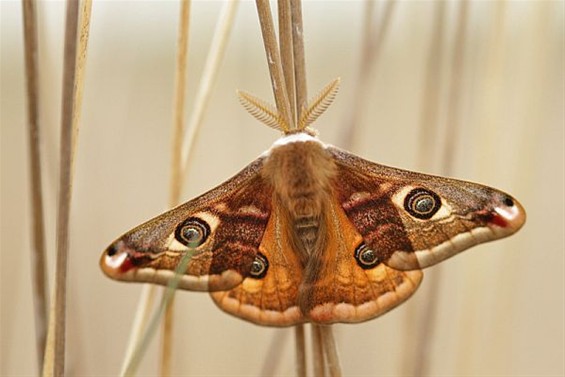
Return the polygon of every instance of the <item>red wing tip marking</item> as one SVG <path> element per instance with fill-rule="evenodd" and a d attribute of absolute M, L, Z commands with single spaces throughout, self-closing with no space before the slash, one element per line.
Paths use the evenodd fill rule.
<path fill-rule="evenodd" d="M 493 212 L 493 216 L 490 222 L 500 227 L 505 228 L 509 227 L 509 235 L 515 232 L 521 228 L 525 222 L 526 218 L 526 214 L 524 208 L 516 201 L 512 201 L 513 206 L 500 207 L 496 207 Z"/>
<path fill-rule="evenodd" d="M 487 221 L 490 223 L 499 227 L 504 228 L 508 226 L 508 222 L 501 216 L 497 213 L 493 213 L 491 218 Z"/>

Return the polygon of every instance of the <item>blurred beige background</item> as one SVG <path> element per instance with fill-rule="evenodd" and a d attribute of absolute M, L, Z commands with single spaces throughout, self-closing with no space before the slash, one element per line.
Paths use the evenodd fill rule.
<path fill-rule="evenodd" d="M 562 2 L 540 1 L 491 2 L 470 2 L 458 121 L 462 122 L 455 162 L 455 177 L 481 182 L 510 192 L 522 202 L 529 214 L 525 228 L 512 238 L 479 246 L 443 263 L 435 329 L 424 353 L 430 358 L 430 375 L 487 376 L 558 376 L 564 374 L 564 20 Z M 142 285 L 118 283 L 103 276 L 97 264 L 102 250 L 118 235 L 167 209 L 174 64 L 178 13 L 178 2 L 94 2 L 72 210 L 67 342 L 69 375 L 117 375 Z M 1 1 L 1 332 L 0 375 L 36 375 L 30 271 L 30 220 L 21 3 Z M 397 7 L 371 83 L 369 104 L 363 111 L 355 152 L 367 159 L 414 170 L 423 166 L 417 157 L 427 58 L 429 52 L 436 2 L 400 1 Z M 188 199 L 222 182 L 271 145 L 278 135 L 251 118 L 238 104 L 234 89 L 245 89 L 267 99 L 272 98 L 254 2 L 243 2 L 240 7 L 233 33 L 198 143 L 183 198 Z M 180 292 L 177 296 L 174 372 L 179 375 L 258 375 L 274 332 L 287 331 L 289 336 L 280 357 L 279 375 L 293 375 L 292 331 L 259 327 L 221 313 L 205 293 Z M 304 12 L 309 90 L 311 94 L 339 75 L 343 81 L 336 102 L 316 124 L 324 140 L 339 146 L 344 117 L 350 105 L 359 63 L 363 2 L 305 2 Z M 335 325 L 345 375 L 390 376 L 405 374 L 418 316 L 428 296 L 426 280 L 410 302 L 382 317 L 360 325 Z M 53 272 L 64 5 L 60 2 L 46 2 L 39 5 L 44 188 L 51 278 Z M 196 2 L 193 7 L 190 47 L 188 102 L 192 103 L 221 2 Z M 439 124 L 444 129 L 458 5 L 447 3 L 444 55 L 437 60 L 442 62 Z M 138 375 L 155 375 L 158 358 L 158 341 L 152 343 Z M 436 266 L 426 271 L 428 277 L 437 270 Z"/>

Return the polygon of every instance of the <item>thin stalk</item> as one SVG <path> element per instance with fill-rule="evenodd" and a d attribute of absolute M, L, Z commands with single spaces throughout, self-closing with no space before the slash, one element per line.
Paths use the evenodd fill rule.
<path fill-rule="evenodd" d="M 132 327 L 128 341 L 126 352 L 120 371 L 120 376 L 124 376 L 128 367 L 132 362 L 137 345 L 141 342 L 143 335 L 143 329 L 147 328 L 147 323 L 149 322 L 150 314 L 150 309 L 153 305 L 155 301 L 156 291 L 157 286 L 149 284 L 144 284 L 142 290 L 138 303 Z"/>
<path fill-rule="evenodd" d="M 327 363 L 329 373 L 331 377 L 341 377 L 342 375 L 341 367 L 336 344 L 333 333 L 333 329 L 331 325 L 326 326 L 319 326 L 321 333 L 325 358 Z"/>
<path fill-rule="evenodd" d="M 159 375 L 167 377 L 171 375 L 173 334 L 174 314 L 174 292 L 171 298 L 170 298 L 164 311 L 163 318 L 161 324 L 161 356 L 159 370 Z M 167 289 L 163 290 L 163 295 L 167 294 Z"/>
<path fill-rule="evenodd" d="M 351 101 L 346 114 L 342 136 L 342 146 L 349 149 L 353 149 L 355 141 L 355 136 L 360 128 L 360 121 L 362 110 L 367 104 L 369 86 L 388 31 L 396 4 L 396 0 L 388 0 L 384 6 L 384 11 L 377 28 L 374 15 L 373 17 L 375 1 L 367 0 L 366 5 L 364 25 L 364 32 L 361 55 L 360 68 L 356 80 L 354 93 L 356 94 L 351 97 Z"/>
<path fill-rule="evenodd" d="M 182 152 L 182 177 L 188 176 L 189 163 L 193 149 L 193 145 L 200 129 L 204 114 L 210 99 L 212 89 L 217 78 L 220 64 L 223 58 L 225 52 L 228 39 L 231 32 L 239 0 L 233 0 L 225 3 L 220 15 L 216 29 L 205 65 L 193 110 L 187 126 L 187 131 L 184 136 Z"/>
<path fill-rule="evenodd" d="M 190 16 L 191 0 L 182 0 L 179 23 L 179 30 L 177 42 L 177 49 L 174 96 L 174 120 L 172 136 L 171 171 L 170 183 L 169 204 L 171 208 L 175 206 L 179 203 L 183 179 L 182 178 L 182 136 L 184 131 L 185 119 L 185 107 L 187 67 Z"/>
<path fill-rule="evenodd" d="M 282 61 L 279 57 L 271 13 L 268 1 L 256 0 L 257 6 L 273 89 L 279 113 L 287 120 L 291 118 L 294 122 L 290 129 L 296 128 L 296 116 L 301 117 L 301 111 L 306 103 L 307 89 L 306 82 L 301 2 L 297 0 L 290 3 L 286 0 L 279 0 L 279 31 L 282 54 Z M 324 359 L 324 344 L 328 347 L 326 351 L 331 358 L 329 367 L 333 375 L 340 376 L 341 372 L 335 342 L 330 328 L 325 332 L 328 339 L 327 343 L 322 342 L 324 333 L 318 325 L 313 325 L 313 339 L 315 376 L 323 375 L 325 370 Z M 297 375 L 306 375 L 306 367 L 304 355 L 304 334 L 303 327 L 299 325 L 296 329 L 296 341 Z M 285 108 L 291 108 L 287 113 L 283 112 Z M 296 108 L 290 106 L 295 103 Z M 295 96 L 292 92 L 296 91 Z"/>
<path fill-rule="evenodd" d="M 65 369 L 66 304 L 68 258 L 69 240 L 69 225 L 71 194 L 72 144 L 75 90 L 78 27 L 79 2 L 67 1 L 64 54 L 64 68 L 62 92 L 61 136 L 60 153 L 60 167 L 57 224 L 57 233 L 56 237 L 57 247 L 54 306 L 54 311 L 50 314 L 54 316 L 52 338 L 54 343 L 53 348 L 53 363 L 48 363 L 51 369 L 43 372 L 48 375 L 63 376 Z"/>
<path fill-rule="evenodd" d="M 292 33 L 294 70 L 296 97 L 296 107 L 297 119 L 301 119 L 302 113 L 306 106 L 308 100 L 307 95 L 307 86 L 305 62 L 304 41 L 301 0 L 290 0 L 291 4 L 292 24 Z"/>
<path fill-rule="evenodd" d="M 41 157 L 40 146 L 40 128 L 39 105 L 40 100 L 38 84 L 39 80 L 38 60 L 36 0 L 24 0 L 22 4 L 23 14 L 26 72 L 28 107 L 28 132 L 30 171 L 30 184 L 32 215 L 32 248 L 31 252 L 32 284 L 34 307 L 36 346 L 36 351 L 38 370 L 42 370 L 47 332 L 48 304 L 48 282 L 46 268 L 46 257 L 44 211 L 42 191 Z"/>
<path fill-rule="evenodd" d="M 292 20 L 290 6 L 290 0 L 278 0 L 279 32 L 279 41 L 281 52 L 281 62 L 283 70 L 283 74 L 289 99 L 290 108 L 292 120 L 296 125 L 297 121 L 297 107 L 295 85 L 294 63 L 293 48 Z"/>
<path fill-rule="evenodd" d="M 272 81 L 275 98 L 280 113 L 282 113 L 280 103 L 285 102 L 285 98 L 280 98 L 281 92 L 283 97 L 285 92 L 288 97 L 289 115 L 293 125 L 297 124 L 301 109 L 306 97 L 305 93 L 306 87 L 305 81 L 303 43 L 301 8 L 301 1 L 278 0 L 279 28 L 279 42 L 281 49 L 280 70 L 277 65 L 277 59 L 270 60 L 271 56 L 276 56 L 278 50 L 275 38 L 270 9 L 268 3 L 257 2 L 258 12 L 263 34 L 263 38 Z M 306 376 L 305 340 L 304 331 L 304 325 L 300 324 L 295 327 L 295 340 L 296 372 L 298 376 Z M 286 90 L 277 83 L 280 75 L 281 70 Z M 303 70 L 295 76 L 297 63 Z M 296 51 L 300 52 L 299 61 L 295 59 Z"/>
<path fill-rule="evenodd" d="M 276 332 L 271 339 L 271 342 L 268 348 L 267 354 L 264 359 L 259 376 L 271 376 L 275 375 L 282 359 L 280 356 L 282 352 L 289 333 L 287 329 L 282 329 L 276 331 Z"/>
<path fill-rule="evenodd" d="M 296 369 L 296 375 L 300 377 L 304 377 L 307 375 L 306 352 L 304 324 L 294 326 L 295 342 L 295 347 Z"/>
<path fill-rule="evenodd" d="M 281 47 L 282 64 L 285 81 L 290 103 L 293 122 L 297 123 L 301 116 L 301 112 L 306 100 L 306 91 L 303 48 L 304 48 L 302 28 L 301 5 L 300 1 L 288 0 L 279 0 L 279 43 Z M 307 376 L 307 367 L 305 353 L 305 333 L 303 324 L 295 325 L 295 346 L 296 368 L 297 376 Z M 297 67 L 302 67 L 301 71 L 297 71 Z M 296 57 L 297 51 L 300 55 Z"/>
<path fill-rule="evenodd" d="M 173 334 L 174 314 L 174 293 L 173 293 L 164 311 L 161 330 L 161 348 L 160 371 L 159 375 L 162 376 L 167 377 L 171 375 Z M 167 290 L 165 288 L 163 295 L 167 294 Z"/>
<path fill-rule="evenodd" d="M 187 63 L 189 32 L 190 11 L 191 1 L 187 0 L 182 0 L 181 5 L 179 24 L 179 31 L 177 45 L 177 58 L 175 80 L 174 107 L 172 142 L 171 171 L 170 187 L 169 206 L 173 207 L 179 204 L 182 187 L 181 164 L 182 166 L 182 137 L 184 129 L 185 103 L 187 68 Z M 165 311 L 162 330 L 161 353 L 160 375 L 166 377 L 171 375 L 172 353 L 172 347 L 174 312 L 174 296 Z"/>
<path fill-rule="evenodd" d="M 178 285 L 187 268 L 189 262 L 192 256 L 192 252 L 187 252 L 182 258 L 175 270 L 175 275 L 170 281 L 162 298 L 160 305 L 154 313 L 149 324 L 140 341 L 136 346 L 130 362 L 126 367 L 123 376 L 134 376 L 139 365 L 148 347 L 150 342 L 158 328 L 162 317 L 166 308 L 172 299 Z"/>
<path fill-rule="evenodd" d="M 72 130 L 72 140 L 71 145 L 72 149 L 71 170 L 71 183 L 74 175 L 74 158 L 76 151 L 81 113 L 84 84 L 84 75 L 86 63 L 90 24 L 92 0 L 82 0 L 79 16 L 78 30 L 79 34 L 76 63 L 75 91 L 73 105 L 73 117 L 72 121 L 73 125 Z"/>
<path fill-rule="evenodd" d="M 267 59 L 275 101 L 278 111 L 282 118 L 285 124 L 286 131 L 295 129 L 296 125 L 292 121 L 289 97 L 285 82 L 281 59 L 276 39 L 276 35 L 269 3 L 269 0 L 256 0 L 257 7 Z"/>
<path fill-rule="evenodd" d="M 196 102 L 188 123 L 187 131 L 183 133 L 181 145 L 180 163 L 172 157 L 172 164 L 179 164 L 173 169 L 180 169 L 180 173 L 170 172 L 177 178 L 171 178 L 170 203 L 178 202 L 182 191 L 183 179 L 188 173 L 194 143 L 196 139 L 203 119 L 203 115 L 209 101 L 213 85 L 216 80 L 221 62 L 226 48 L 228 38 L 230 34 L 237 9 L 238 1 L 234 0 L 225 4 L 221 12 L 202 76 L 196 98 Z M 121 376 L 134 374 L 139 362 L 139 354 L 148 346 L 141 343 L 153 337 L 154 329 L 148 327 L 141 338 L 139 335 L 144 327 L 141 320 L 139 327 L 133 326 L 129 342 L 128 349 L 134 349 L 134 352 L 128 352 L 124 361 Z M 177 106 L 181 106 L 180 101 L 181 92 L 185 90 L 180 88 L 181 84 L 177 81 L 175 98 L 175 127 L 174 135 L 177 135 L 176 131 L 179 121 L 182 132 L 182 118 L 179 118 Z M 164 304 L 168 305 L 174 296 L 174 292 L 170 293 L 168 288 L 164 293 L 160 306 L 154 316 L 159 317 L 165 313 Z M 140 302 L 139 306 L 145 317 L 149 316 L 152 304 L 151 300 L 147 300 L 145 306 Z M 146 294 L 142 294 L 140 299 L 144 300 L 146 296 L 154 292 L 155 287 L 151 286 Z M 184 69 L 177 63 L 177 71 Z M 171 336 L 163 334 L 163 339 Z M 172 185 L 179 185 L 173 189 Z M 165 295 L 170 297 L 165 300 Z M 177 55 L 177 61 L 181 59 Z M 163 340 L 163 343 L 170 342 Z M 181 79 L 177 75 L 177 80 Z M 166 350 L 162 352 L 170 352 Z"/>
<path fill-rule="evenodd" d="M 320 325 L 312 324 L 311 327 L 311 333 L 312 343 L 313 351 L 312 349 L 313 357 L 313 362 L 314 376 L 319 377 L 325 377 L 326 373 L 325 372 L 324 351 L 324 347 Z"/>

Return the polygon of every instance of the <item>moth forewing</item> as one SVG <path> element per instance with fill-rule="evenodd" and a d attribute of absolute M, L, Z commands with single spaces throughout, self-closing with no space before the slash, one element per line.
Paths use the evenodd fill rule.
<path fill-rule="evenodd" d="M 190 251 L 188 246 L 195 240 L 199 243 L 179 284 L 181 289 L 213 291 L 230 289 L 241 283 L 251 269 L 271 211 L 271 187 L 267 186 L 260 173 L 265 158 L 260 157 L 226 182 L 204 194 L 165 213 L 141 225 L 126 233 L 107 248 L 101 257 L 100 264 L 106 275 L 117 280 L 150 282 L 165 285 L 170 281 L 172 272 L 184 254 Z"/>
<path fill-rule="evenodd" d="M 343 199 L 346 211 L 369 245 L 373 247 L 387 265 L 396 269 L 407 270 L 429 267 L 474 245 L 508 236 L 519 230 L 525 222 L 525 211 L 518 201 L 504 192 L 479 184 L 402 170 L 373 163 L 336 148 L 329 148 L 336 159 L 343 183 L 338 191 Z"/>

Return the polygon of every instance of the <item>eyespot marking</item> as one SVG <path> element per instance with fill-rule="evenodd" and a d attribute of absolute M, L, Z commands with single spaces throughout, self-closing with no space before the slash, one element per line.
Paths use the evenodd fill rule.
<path fill-rule="evenodd" d="M 415 188 L 406 195 L 404 202 L 404 208 L 410 215 L 419 219 L 431 219 L 437 211 L 441 208 L 442 204 L 440 197 L 432 191 L 422 188 Z"/>
<path fill-rule="evenodd" d="M 381 263 L 376 252 L 373 250 L 368 248 L 365 243 L 361 243 L 355 250 L 355 258 L 359 266 L 364 269 L 370 269 L 376 266 Z"/>
<path fill-rule="evenodd" d="M 253 262 L 249 273 L 252 278 L 259 279 L 263 278 L 266 274 L 268 270 L 269 266 L 268 260 L 267 259 L 262 253 L 258 252 Z"/>
<path fill-rule="evenodd" d="M 195 217 L 190 217 L 178 226 L 175 231 L 175 239 L 182 244 L 186 246 L 194 248 L 199 246 L 203 244 L 207 239 L 210 234 L 210 227 L 207 222 L 199 218 Z"/>

